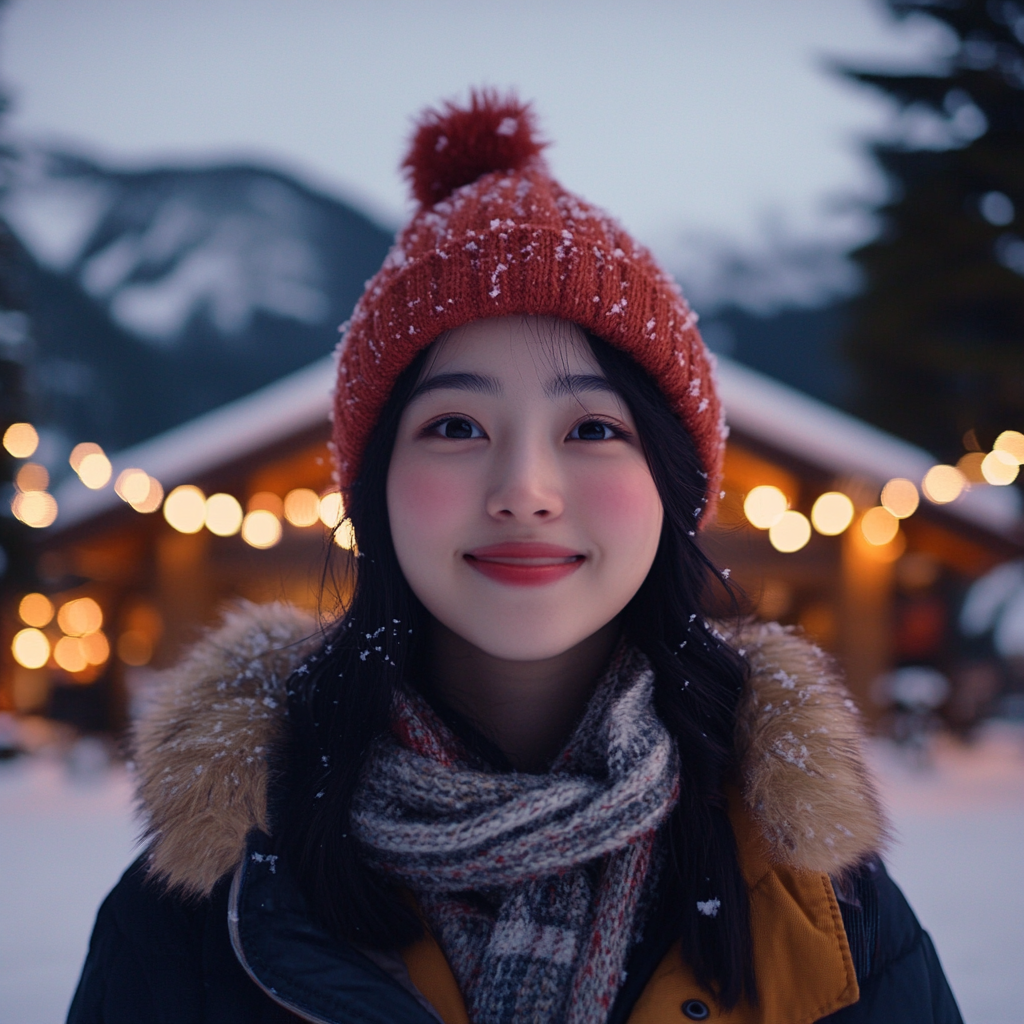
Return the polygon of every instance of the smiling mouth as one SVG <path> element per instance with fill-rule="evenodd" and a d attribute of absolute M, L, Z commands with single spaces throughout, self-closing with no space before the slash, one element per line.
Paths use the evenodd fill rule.
<path fill-rule="evenodd" d="M 555 545 L 528 542 L 510 542 L 479 548 L 463 556 L 469 566 L 486 577 L 503 584 L 517 586 L 537 586 L 554 582 L 574 573 L 585 561 L 586 555 Z"/>

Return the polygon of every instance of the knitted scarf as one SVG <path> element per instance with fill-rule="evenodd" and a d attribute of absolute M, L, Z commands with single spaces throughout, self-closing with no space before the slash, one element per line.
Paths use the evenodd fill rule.
<path fill-rule="evenodd" d="M 391 735 L 376 748 L 354 804 L 353 826 L 373 866 L 412 890 L 457 979 L 473 1024 L 522 1024 L 526 1022 L 592 1024 L 606 1019 L 623 978 L 627 953 L 635 940 L 658 868 L 657 832 L 678 799 L 678 760 L 674 741 L 653 710 L 653 674 L 643 654 L 623 648 L 617 653 L 569 741 L 547 774 L 496 773 L 473 759 L 420 695 L 405 691 L 398 698 Z"/>

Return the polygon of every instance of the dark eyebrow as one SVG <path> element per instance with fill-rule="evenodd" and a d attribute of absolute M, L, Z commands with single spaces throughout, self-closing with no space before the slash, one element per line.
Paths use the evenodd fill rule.
<path fill-rule="evenodd" d="M 563 374 L 556 377 L 545 386 L 546 393 L 551 397 L 575 397 L 588 392 L 602 392 L 617 395 L 618 393 L 608 380 L 601 376 L 589 374 Z"/>
<path fill-rule="evenodd" d="M 453 372 L 438 374 L 428 378 L 417 385 L 409 399 L 409 403 L 425 394 L 438 390 L 448 389 L 469 391 L 492 395 L 499 395 L 502 390 L 500 383 L 494 378 L 473 373 Z"/>

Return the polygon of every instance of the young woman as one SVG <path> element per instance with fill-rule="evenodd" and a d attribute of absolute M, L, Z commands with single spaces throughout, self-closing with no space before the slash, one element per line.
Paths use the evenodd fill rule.
<path fill-rule="evenodd" d="M 877 858 L 886 829 L 861 753 L 857 714 L 823 654 L 780 626 L 715 627 L 709 619 L 726 586 L 697 543 L 717 499 L 725 434 L 710 361 L 679 289 L 620 227 L 550 178 L 526 107 L 487 94 L 423 117 L 407 165 L 420 207 L 361 300 L 341 342 L 334 423 L 337 464 L 359 550 L 354 596 L 343 618 L 320 634 L 302 614 L 282 606 L 236 609 L 176 670 L 136 737 L 136 760 L 150 845 L 102 905 L 70 1019 L 73 1024 L 128 1022 L 568 1022 L 951 1023 L 961 1021 L 930 941 Z"/>

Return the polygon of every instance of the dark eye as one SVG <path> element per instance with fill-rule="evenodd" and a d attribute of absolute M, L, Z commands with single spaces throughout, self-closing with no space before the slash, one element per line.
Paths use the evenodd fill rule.
<path fill-rule="evenodd" d="M 569 436 L 573 439 L 592 441 L 609 440 L 616 436 L 612 427 L 601 421 L 593 420 L 583 422 L 573 429 Z"/>
<path fill-rule="evenodd" d="M 439 422 L 435 425 L 435 429 L 445 438 L 458 439 L 470 439 L 484 436 L 479 427 L 466 418 L 452 417 Z"/>

